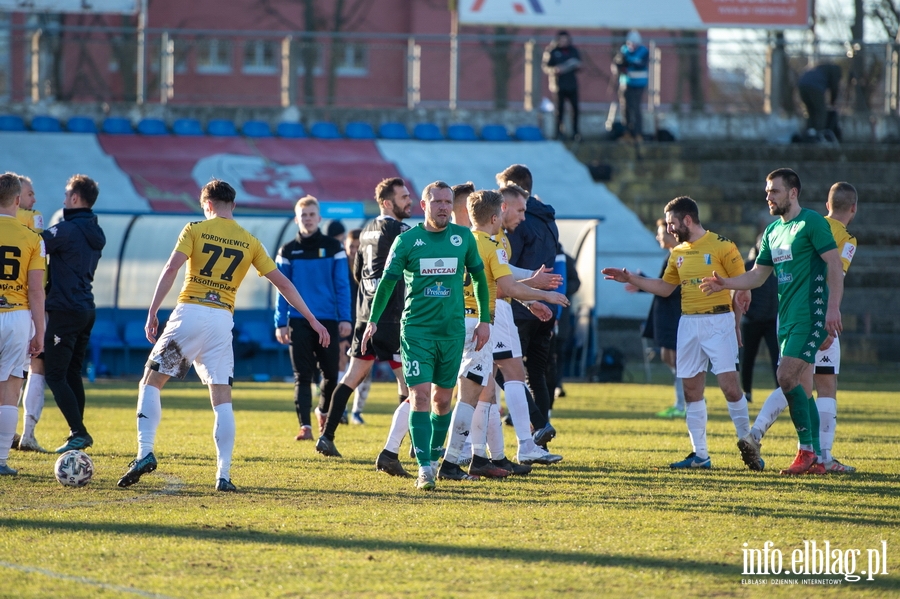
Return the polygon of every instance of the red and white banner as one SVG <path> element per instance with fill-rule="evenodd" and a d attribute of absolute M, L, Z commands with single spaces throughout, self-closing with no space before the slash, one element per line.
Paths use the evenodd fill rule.
<path fill-rule="evenodd" d="M 802 28 L 808 27 L 812 0 L 458 0 L 459 23 L 471 25 L 503 25 L 525 27 L 613 29 L 670 29 L 699 30 L 717 27 Z"/>

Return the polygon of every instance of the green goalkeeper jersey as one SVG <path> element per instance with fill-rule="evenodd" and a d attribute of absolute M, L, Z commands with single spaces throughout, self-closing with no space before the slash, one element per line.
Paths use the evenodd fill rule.
<path fill-rule="evenodd" d="M 476 241 L 470 230 L 451 223 L 441 232 L 429 232 L 421 224 L 399 235 L 393 243 L 384 273 L 384 279 L 391 280 L 404 279 L 406 287 L 405 303 L 401 321 L 402 335 L 407 336 L 412 335 L 430 339 L 456 339 L 465 337 L 464 298 L 463 289 L 466 270 L 472 273 L 483 271 L 484 266 L 479 254 Z"/>
<path fill-rule="evenodd" d="M 779 326 L 783 328 L 789 325 L 819 322 L 824 322 L 828 299 L 827 274 L 827 265 L 820 255 L 837 247 L 830 227 L 824 217 L 814 211 L 803 208 L 795 218 L 787 222 L 779 219 L 770 224 L 763 235 L 759 254 L 756 261 L 760 265 L 773 266 L 778 280 Z"/>

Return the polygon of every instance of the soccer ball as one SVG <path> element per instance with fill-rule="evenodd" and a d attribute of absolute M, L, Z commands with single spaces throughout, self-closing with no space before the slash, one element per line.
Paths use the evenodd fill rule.
<path fill-rule="evenodd" d="M 89 483 L 94 473 L 94 465 L 90 457 L 82 451 L 78 450 L 72 450 L 62 454 L 56 462 L 54 471 L 56 479 L 64 486 L 81 487 Z"/>

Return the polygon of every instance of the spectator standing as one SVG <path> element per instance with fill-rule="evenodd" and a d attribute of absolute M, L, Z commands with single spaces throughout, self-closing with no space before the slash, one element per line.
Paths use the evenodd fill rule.
<path fill-rule="evenodd" d="M 649 68 L 649 50 L 642 43 L 642 38 L 639 32 L 632 29 L 627 35 L 625 44 L 621 47 L 620 54 L 616 61 L 619 66 L 619 77 L 620 89 L 624 88 L 624 115 L 626 131 L 637 141 L 641 140 L 643 135 L 642 110 L 641 106 L 646 88 L 648 84 Z"/>
<path fill-rule="evenodd" d="M 572 139 L 580 139 L 578 126 L 579 114 L 578 86 L 577 73 L 581 67 L 581 60 L 579 51 L 572 43 L 568 31 L 562 30 L 557 33 L 556 40 L 548 45 L 544 52 L 542 60 L 542 69 L 549 76 L 550 91 L 556 94 L 556 140 L 564 137 L 564 129 L 565 103 L 568 102 L 572 109 Z"/>
<path fill-rule="evenodd" d="M 811 138 L 819 138 L 827 128 L 828 112 L 835 110 L 842 74 L 840 66 L 832 63 L 823 63 L 804 72 L 798 80 L 798 89 L 801 99 L 805 105 L 808 113 L 807 126 L 807 136 Z M 829 97 L 826 103 L 826 93 Z"/>

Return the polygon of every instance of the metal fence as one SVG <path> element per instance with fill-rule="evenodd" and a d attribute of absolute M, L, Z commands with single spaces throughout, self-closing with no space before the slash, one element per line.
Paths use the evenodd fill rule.
<path fill-rule="evenodd" d="M 551 95 L 539 61 L 549 38 L 500 35 L 433 35 L 412 37 L 394 34 L 169 30 L 146 30 L 141 37 L 135 29 L 47 26 L 41 28 L 14 26 L 0 15 L 0 102 L 125 102 L 187 105 L 384 107 L 537 110 Z M 670 37 L 647 40 L 651 55 L 650 110 L 800 114 L 802 110 L 794 86 L 800 73 L 811 64 L 827 60 L 841 64 L 845 78 L 839 107 L 846 113 L 865 111 L 897 113 L 898 47 L 890 43 L 870 46 L 789 44 L 771 35 L 769 40 L 709 39 L 704 35 L 674 32 Z M 622 42 L 620 38 L 574 38 L 584 63 L 579 75 L 581 109 L 601 112 L 617 101 L 617 77 L 609 67 Z"/>

